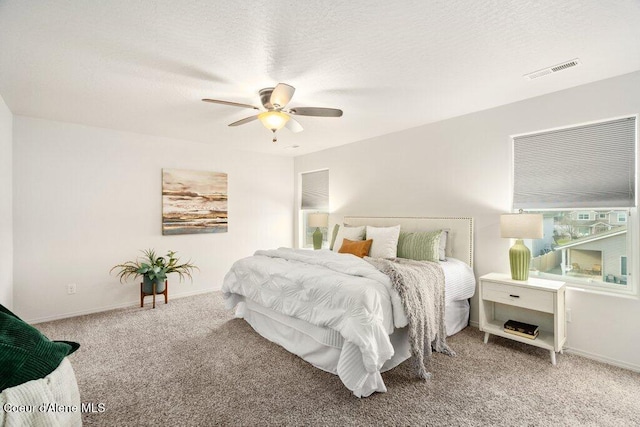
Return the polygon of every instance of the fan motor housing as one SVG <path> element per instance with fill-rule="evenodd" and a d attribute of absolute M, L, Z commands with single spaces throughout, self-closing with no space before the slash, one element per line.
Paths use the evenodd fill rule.
<path fill-rule="evenodd" d="M 270 87 L 268 88 L 264 88 L 259 91 L 259 94 L 262 105 L 268 110 L 270 110 L 274 108 L 270 101 L 271 95 L 274 89 L 274 87 Z"/>

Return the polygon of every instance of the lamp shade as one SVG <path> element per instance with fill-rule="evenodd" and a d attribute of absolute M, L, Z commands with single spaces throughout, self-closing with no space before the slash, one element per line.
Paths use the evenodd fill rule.
<path fill-rule="evenodd" d="M 543 237 L 543 214 L 515 213 L 513 214 L 502 214 L 500 222 L 501 233 L 501 237 L 505 238 L 528 239 L 538 239 Z"/>
<path fill-rule="evenodd" d="M 258 117 L 259 119 L 266 128 L 275 132 L 280 129 L 286 124 L 290 117 L 286 114 L 282 112 L 278 111 L 268 111 L 259 114 Z"/>
<path fill-rule="evenodd" d="M 312 213 L 314 214 L 309 214 L 308 219 L 308 226 L 311 227 L 327 227 L 328 225 L 328 214 L 326 213 Z"/>

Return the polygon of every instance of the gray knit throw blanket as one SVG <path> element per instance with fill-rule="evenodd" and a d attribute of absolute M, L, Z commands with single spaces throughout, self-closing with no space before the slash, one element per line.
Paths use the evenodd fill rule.
<path fill-rule="evenodd" d="M 437 263 L 422 261 L 416 261 L 398 258 L 393 259 L 366 258 L 366 260 L 390 278 L 393 287 L 399 294 L 408 319 L 408 328 L 410 347 L 418 377 L 426 380 L 432 376 L 427 370 L 424 363 L 430 359 L 432 350 L 455 357 L 455 352 L 449 348 L 446 342 L 446 331 L 444 317 L 445 303 L 444 284 L 445 286 L 443 269 Z"/>

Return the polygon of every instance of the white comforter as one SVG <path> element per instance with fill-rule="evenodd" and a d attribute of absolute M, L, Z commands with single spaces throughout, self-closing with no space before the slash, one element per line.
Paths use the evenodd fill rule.
<path fill-rule="evenodd" d="M 301 319 L 320 327 L 327 327 L 338 331 L 346 341 L 359 347 L 367 373 L 378 373 L 384 362 L 392 356 L 394 351 L 389 338 L 395 327 L 399 328 L 407 325 L 407 319 L 398 294 L 392 288 L 389 278 L 370 264 L 357 257 L 323 250 L 319 251 L 281 248 L 276 250 L 257 251 L 255 256 L 242 259 L 236 262 L 226 276 L 222 288 L 228 309 L 232 308 L 245 297 L 261 305 L 286 315 Z"/>

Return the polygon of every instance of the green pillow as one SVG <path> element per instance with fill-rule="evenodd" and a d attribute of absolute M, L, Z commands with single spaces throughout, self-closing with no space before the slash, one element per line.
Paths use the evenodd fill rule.
<path fill-rule="evenodd" d="M 330 244 L 330 250 L 333 250 L 334 245 L 336 240 L 339 229 L 339 224 L 335 224 L 332 232 L 332 236 Z"/>
<path fill-rule="evenodd" d="M 439 262 L 440 237 L 442 233 L 442 230 L 427 232 L 401 232 L 398 241 L 397 257 L 421 261 L 426 261 Z"/>
<path fill-rule="evenodd" d="M 14 387 L 29 381 L 46 377 L 58 367 L 64 358 L 79 348 L 79 344 L 65 341 L 51 341 L 36 329 L 23 321 L 6 308 L 0 304 L 0 393 L 6 388 Z"/>

